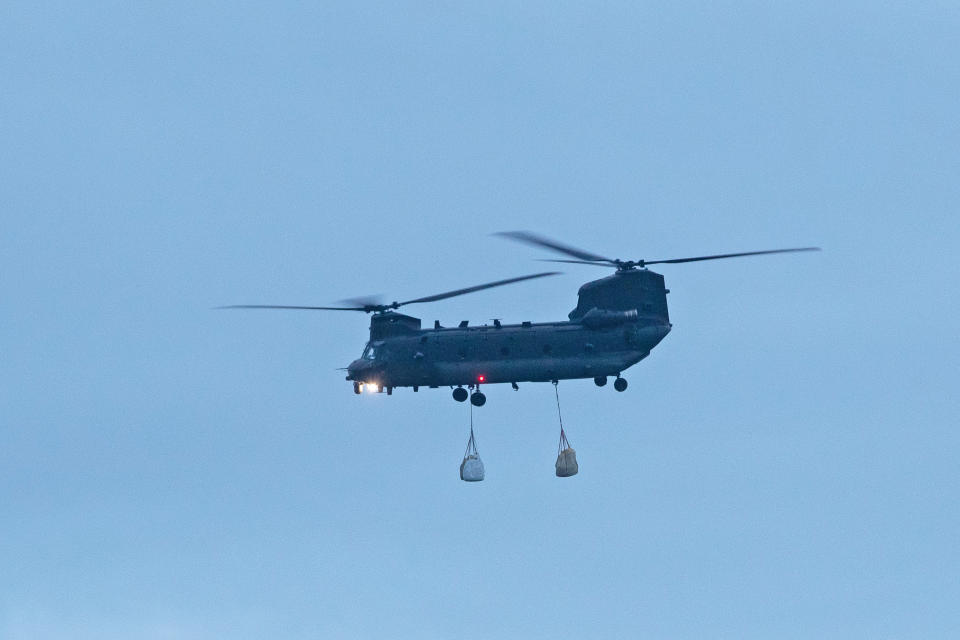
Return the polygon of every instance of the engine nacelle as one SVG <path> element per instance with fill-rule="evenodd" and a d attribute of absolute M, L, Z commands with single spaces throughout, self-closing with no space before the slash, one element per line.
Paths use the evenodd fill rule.
<path fill-rule="evenodd" d="M 592 329 L 612 327 L 624 324 L 630 322 L 636 322 L 638 319 L 638 311 L 634 309 L 626 311 L 617 311 L 592 308 L 579 320 L 582 324 Z"/>

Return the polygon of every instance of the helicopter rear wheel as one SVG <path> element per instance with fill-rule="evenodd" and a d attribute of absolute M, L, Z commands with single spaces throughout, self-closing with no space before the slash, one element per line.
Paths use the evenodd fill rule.
<path fill-rule="evenodd" d="M 614 387 L 616 391 L 621 392 L 625 391 L 628 386 L 628 383 L 626 379 L 618 377 L 614 383 Z"/>
<path fill-rule="evenodd" d="M 595 385 L 599 387 L 605 386 L 607 383 L 607 377 L 605 376 L 595 376 L 594 379 Z"/>
<path fill-rule="evenodd" d="M 457 387 L 453 392 L 453 399 L 458 402 L 463 402 L 467 399 L 468 395 L 467 390 L 462 387 Z"/>
<path fill-rule="evenodd" d="M 480 407 L 484 405 L 486 401 L 485 395 L 479 391 L 475 391 L 471 396 L 471 403 L 475 406 Z"/>

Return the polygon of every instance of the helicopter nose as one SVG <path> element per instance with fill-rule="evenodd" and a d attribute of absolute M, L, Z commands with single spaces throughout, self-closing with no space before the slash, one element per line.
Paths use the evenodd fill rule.
<path fill-rule="evenodd" d="M 376 363 L 361 359 L 359 359 L 352 362 L 347 368 L 348 374 L 347 379 L 362 382 L 368 381 L 367 379 L 377 375 L 378 371 Z"/>
<path fill-rule="evenodd" d="M 358 375 L 363 367 L 363 360 L 355 360 L 348 365 L 347 369 L 347 373 L 346 380 L 359 380 Z"/>

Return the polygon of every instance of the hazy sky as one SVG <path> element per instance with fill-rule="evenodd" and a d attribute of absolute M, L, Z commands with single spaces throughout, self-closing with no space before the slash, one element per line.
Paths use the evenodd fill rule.
<path fill-rule="evenodd" d="M 956 638 L 960 632 L 958 251 L 960 246 L 960 9 L 956 3 L 410 3 L 404 4 L 70 3 L 63 5 L 22 2 L 0 8 L 0 638 L 25 638 Z M 374 292 L 405 299 L 542 270 L 543 252 L 489 236 L 511 229 L 532 229 L 597 252 L 635 260 L 819 244 L 824 252 L 664 266 L 674 330 L 647 360 L 626 372 L 631 387 L 621 394 L 586 380 L 560 383 L 564 423 L 582 470 L 571 480 L 553 477 L 558 431 L 551 385 L 491 386 L 475 421 L 486 481 L 463 484 L 457 471 L 468 435 L 468 409 L 443 389 L 356 398 L 339 370 L 362 351 L 369 319 L 358 313 L 211 311 L 230 303 L 325 304 Z M 565 275 L 410 308 L 428 323 L 564 320 L 580 285 L 607 272 L 564 264 Z"/>

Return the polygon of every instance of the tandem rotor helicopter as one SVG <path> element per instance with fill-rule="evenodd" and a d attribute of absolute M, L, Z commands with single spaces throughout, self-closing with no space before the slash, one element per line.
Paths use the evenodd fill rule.
<path fill-rule="evenodd" d="M 420 319 L 396 311 L 400 306 L 437 301 L 481 290 L 554 275 L 560 272 L 544 272 L 497 281 L 401 302 L 384 303 L 372 298 L 347 299 L 344 306 L 233 305 L 219 308 L 357 311 L 371 314 L 370 337 L 361 356 L 347 367 L 347 381 L 352 381 L 355 394 L 365 390 L 390 394 L 398 387 L 453 388 L 453 398 L 460 403 L 469 398 L 474 406 L 484 406 L 486 399 L 479 386 L 507 382 L 516 390 L 519 382 L 555 382 L 564 379 L 591 379 L 602 388 L 612 376 L 614 388 L 621 393 L 629 386 L 622 372 L 647 357 L 671 330 L 663 275 L 646 269 L 649 264 L 673 264 L 780 253 L 819 251 L 818 246 L 746 252 L 661 260 L 619 260 L 578 249 L 531 232 L 515 231 L 495 235 L 554 251 L 568 258 L 543 261 L 616 268 L 614 274 L 583 284 L 578 291 L 578 304 L 564 321 L 536 323 L 504 324 L 497 318 L 493 325 L 470 326 L 467 320 L 454 327 L 444 327 L 436 320 L 432 328 L 422 329 Z"/>

